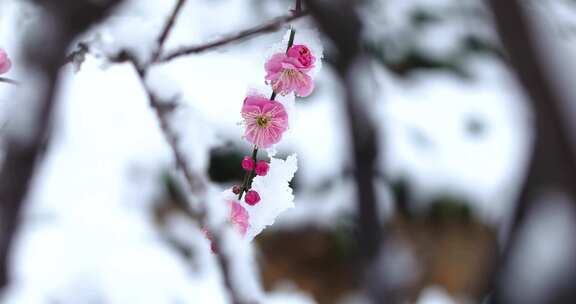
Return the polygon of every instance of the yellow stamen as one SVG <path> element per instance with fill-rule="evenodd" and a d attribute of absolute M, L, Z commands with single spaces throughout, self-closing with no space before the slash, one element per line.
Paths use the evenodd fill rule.
<path fill-rule="evenodd" d="M 285 73 L 287 77 L 296 77 L 298 73 L 298 71 L 290 69 L 287 69 L 283 72 Z"/>
<path fill-rule="evenodd" d="M 262 128 L 267 127 L 268 124 L 270 120 L 270 118 L 265 116 L 258 116 L 256 120 L 258 126 Z"/>

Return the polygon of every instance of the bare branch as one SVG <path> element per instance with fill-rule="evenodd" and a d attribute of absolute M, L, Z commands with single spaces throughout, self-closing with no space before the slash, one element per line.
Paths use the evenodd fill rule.
<path fill-rule="evenodd" d="M 283 25 L 290 22 L 307 15 L 307 12 L 303 11 L 293 11 L 293 13 L 288 15 L 276 18 L 268 22 L 255 27 L 251 28 L 232 34 L 226 36 L 220 39 L 196 46 L 184 47 L 166 54 L 159 59 L 160 62 L 166 62 L 179 57 L 211 50 L 218 47 L 243 40 L 259 34 L 276 31 Z"/>
<path fill-rule="evenodd" d="M 177 17 L 180 12 L 186 1 L 187 0 L 178 0 L 171 14 L 167 20 L 162 32 L 158 39 L 158 49 L 153 57 L 153 61 L 157 60 L 170 33 L 175 23 Z"/>
<path fill-rule="evenodd" d="M 14 85 L 19 85 L 19 82 L 15 80 L 9 78 L 1 77 L 0 78 L 0 82 L 2 82 Z"/>
<path fill-rule="evenodd" d="M 169 52 L 163 56 L 161 54 L 164 43 L 159 41 L 165 41 L 167 38 L 176 19 L 171 22 L 167 21 L 164 29 L 161 35 L 158 39 L 159 43 L 159 48 L 155 53 L 153 63 L 162 63 L 167 62 L 173 59 L 188 55 L 201 53 L 212 50 L 218 47 L 237 42 L 257 36 L 257 35 L 275 31 L 285 24 L 298 19 L 307 15 L 308 12 L 295 9 L 292 14 L 276 18 L 266 23 L 238 32 L 229 34 L 220 39 L 210 42 L 195 46 L 185 47 Z M 66 57 L 64 64 L 70 63 L 80 57 L 79 63 L 82 63 L 86 54 L 90 52 L 89 47 L 87 43 L 80 43 L 76 49 Z M 128 61 L 124 53 L 121 53 L 114 58 L 108 58 L 111 62 L 120 63 Z M 172 15 L 168 18 L 176 18 L 183 4 L 182 3 L 179 9 L 175 8 Z M 166 38 L 161 37 L 166 32 Z M 176 3 L 178 7 L 180 2 Z"/>

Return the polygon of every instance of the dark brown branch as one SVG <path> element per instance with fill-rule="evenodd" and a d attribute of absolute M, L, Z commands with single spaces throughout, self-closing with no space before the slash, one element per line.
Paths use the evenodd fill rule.
<path fill-rule="evenodd" d="M 14 85 L 19 85 L 19 82 L 15 80 L 8 78 L 4 77 L 0 77 L 0 82 L 2 82 Z"/>
<path fill-rule="evenodd" d="M 241 31 L 237 33 L 231 34 L 217 40 L 196 46 L 184 47 L 168 53 L 160 58 L 160 62 L 166 62 L 179 57 L 199 53 L 232 43 L 240 41 L 262 33 L 277 31 L 282 25 L 307 15 L 307 12 L 299 12 L 295 12 L 286 16 L 279 17 L 258 26 Z"/>
<path fill-rule="evenodd" d="M 374 185 L 376 160 L 379 145 L 375 126 L 361 99 L 355 82 L 361 67 L 362 51 L 360 47 L 361 25 L 360 18 L 351 2 L 345 0 L 339 1 L 329 1 L 307 0 L 307 6 L 323 32 L 334 44 L 337 50 L 337 56 L 335 65 L 345 89 L 345 112 L 347 116 L 348 124 L 349 138 L 352 143 L 352 155 L 354 163 L 354 172 L 358 213 L 357 221 L 358 231 L 358 246 L 360 250 L 360 271 L 357 275 L 366 285 L 373 302 L 377 303 L 382 300 L 386 290 L 382 285 L 381 274 L 374 273 L 376 261 L 380 253 L 382 240 L 382 228 L 378 216 L 377 197 Z"/>
<path fill-rule="evenodd" d="M 305 16 L 309 13 L 305 11 L 292 10 L 292 14 L 286 16 L 278 17 L 264 24 L 235 33 L 228 34 L 222 38 L 206 43 L 197 46 L 183 47 L 177 50 L 172 51 L 163 56 L 156 50 L 154 63 L 160 63 L 167 62 L 173 59 L 192 54 L 197 54 L 215 49 L 215 48 L 234 43 L 257 36 L 257 35 L 275 31 L 285 24 Z M 76 49 L 66 57 L 64 64 L 71 63 L 77 58 L 81 58 L 80 63 L 84 60 L 84 56 L 90 51 L 87 43 L 80 43 Z M 108 58 L 111 62 L 120 63 L 128 61 L 125 54 L 121 53 L 115 58 Z M 168 36 L 174 24 L 167 22 L 163 34 L 167 30 Z M 180 10 L 173 10 L 175 18 Z M 163 47 L 163 42 L 159 47 Z"/>
<path fill-rule="evenodd" d="M 102 1 L 97 2 L 76 0 L 56 0 L 42 2 L 40 6 L 46 18 L 41 20 L 51 20 L 34 29 L 44 38 L 40 41 L 34 40 L 24 40 L 22 64 L 28 66 L 31 71 L 37 71 L 41 76 L 35 76 L 42 81 L 36 87 L 30 88 L 40 90 L 32 94 L 23 94 L 22 104 L 31 106 L 24 110 L 20 109 L 15 115 L 24 115 L 28 124 L 23 128 L 12 131 L 10 127 L 6 135 L 6 145 L 5 154 L 0 171 L 0 287 L 5 287 L 8 282 L 9 265 L 8 258 L 15 234 L 18 227 L 24 200 L 28 192 L 31 180 L 40 159 L 50 138 L 50 128 L 53 110 L 55 106 L 55 94 L 57 85 L 59 68 L 64 59 L 66 49 L 73 39 L 91 25 L 104 18 L 110 10 L 120 0 Z M 42 43 L 50 42 L 50 47 L 45 47 Z M 30 36 L 23 34 L 23 40 Z"/>
<path fill-rule="evenodd" d="M 576 203 L 576 160 L 567 122 L 563 109 L 571 101 L 561 94 L 555 85 L 555 81 L 548 76 L 546 58 L 545 53 L 530 28 L 530 24 L 521 4 L 518 0 L 503 1 L 499 0 L 491 0 L 489 3 L 494 13 L 497 30 L 518 78 L 524 89 L 528 93 L 530 104 L 535 115 L 535 140 L 526 178 L 519 197 L 506 244 L 496 266 L 493 282 L 494 290 L 491 303 L 503 303 L 502 274 L 509 264 L 519 238 L 520 230 L 526 215 L 536 201 L 536 197 L 542 190 L 553 189 L 564 192 L 569 195 L 573 203 Z"/>
<path fill-rule="evenodd" d="M 175 23 L 177 17 L 180 12 L 186 1 L 187 0 L 178 0 L 171 14 L 167 20 L 162 32 L 158 39 L 158 49 L 153 57 L 153 61 L 155 61 L 159 58 L 161 50 L 162 50 L 167 39 Z"/>

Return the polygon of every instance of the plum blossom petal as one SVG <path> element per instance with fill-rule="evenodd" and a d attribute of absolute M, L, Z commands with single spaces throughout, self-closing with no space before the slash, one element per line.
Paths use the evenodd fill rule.
<path fill-rule="evenodd" d="M 307 68 L 312 68 L 314 63 L 316 59 L 312 54 L 308 47 L 304 45 L 294 45 L 288 49 L 287 53 L 286 53 L 288 57 L 297 59 L 301 65 Z"/>
<path fill-rule="evenodd" d="M 289 49 L 287 53 L 278 53 L 273 55 L 265 64 L 265 69 L 267 73 L 265 77 L 267 83 L 271 84 L 274 92 L 282 95 L 286 95 L 295 92 L 297 96 L 305 97 L 309 95 L 315 87 L 312 78 L 307 74 L 314 66 L 315 58 L 307 47 L 303 45 L 294 45 Z"/>
<path fill-rule="evenodd" d="M 227 202 L 230 207 L 230 221 L 238 230 L 244 237 L 248 229 L 249 225 L 249 215 L 245 208 L 236 200 L 228 200 Z"/>
<path fill-rule="evenodd" d="M 245 134 L 245 138 L 250 142 L 260 148 L 267 148 L 281 140 L 283 134 L 288 128 L 288 115 L 284 107 L 281 103 L 266 98 L 261 96 L 248 96 L 244 102 L 241 113 L 246 127 Z"/>

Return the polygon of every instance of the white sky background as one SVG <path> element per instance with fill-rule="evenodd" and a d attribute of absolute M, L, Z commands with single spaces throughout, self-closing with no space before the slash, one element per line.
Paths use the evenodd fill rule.
<path fill-rule="evenodd" d="M 95 302 L 122 303 L 218 303 L 224 302 L 210 255 L 206 257 L 207 264 L 200 273 L 191 271 L 189 264 L 162 242 L 150 220 L 148 210 L 158 189 L 160 172 L 171 165 L 171 156 L 134 71 L 127 65 L 106 66 L 101 59 L 90 56 L 76 75 L 69 66 L 63 69 L 53 142 L 36 178 L 14 257 L 14 271 L 19 280 L 5 303 L 46 303 L 50 300 L 66 303 L 86 303 L 86 297 Z M 451 191 L 472 199 L 478 216 L 497 223 L 507 211 L 516 189 L 528 136 L 525 131 L 526 111 L 510 77 L 498 62 L 487 57 L 469 62 L 469 68 L 479 76 L 477 81 L 465 81 L 448 74 L 422 73 L 411 82 L 404 82 L 375 66 L 372 71 L 377 85 L 371 105 L 378 118 L 384 156 L 380 166 L 388 168 L 392 175 L 408 174 L 423 194 Z M 200 55 L 191 56 L 169 63 L 163 71 L 181 90 L 183 99 L 194 114 L 183 118 L 182 127 L 190 144 L 190 154 L 198 168 L 206 167 L 206 147 L 232 140 L 240 143 L 240 105 L 249 87 L 262 85 L 264 75 L 263 55 L 270 46 L 283 38 L 284 30 Z M 317 90 L 311 97 L 297 101 L 297 118 L 278 150 L 298 153 L 301 195 L 296 197 L 296 207 L 281 216 L 278 225 L 282 227 L 310 221 L 329 225 L 339 212 L 349 209 L 350 185 L 344 184 L 324 196 L 305 192 L 326 178 L 339 174 L 347 163 L 345 122 L 340 109 L 342 94 L 332 69 L 326 64 L 317 77 Z M 288 8 L 276 1 L 265 1 L 261 12 L 244 0 L 222 1 L 190 1 L 185 8 L 167 45 L 167 49 L 208 40 L 286 13 Z M 154 26 L 162 23 L 172 6 L 172 1 L 133 0 L 121 14 L 120 21 L 139 26 L 138 37 L 158 37 Z M 25 10 L 15 1 L 0 1 L 0 45 L 14 57 L 14 68 L 7 76 L 18 78 L 17 38 Z M 465 134 L 464 122 L 470 115 L 480 118 L 487 125 L 485 134 L 479 139 L 471 139 Z M 438 45 L 449 44 L 452 31 L 448 26 L 446 31 L 431 32 L 422 43 L 442 52 Z M 283 292 L 270 299 L 271 303 L 311 303 L 305 295 Z M 410 134 L 412 129 L 420 130 L 434 145 L 427 152 L 413 144 Z M 0 93 L 0 115 L 4 120 L 11 100 L 1 85 Z"/>

